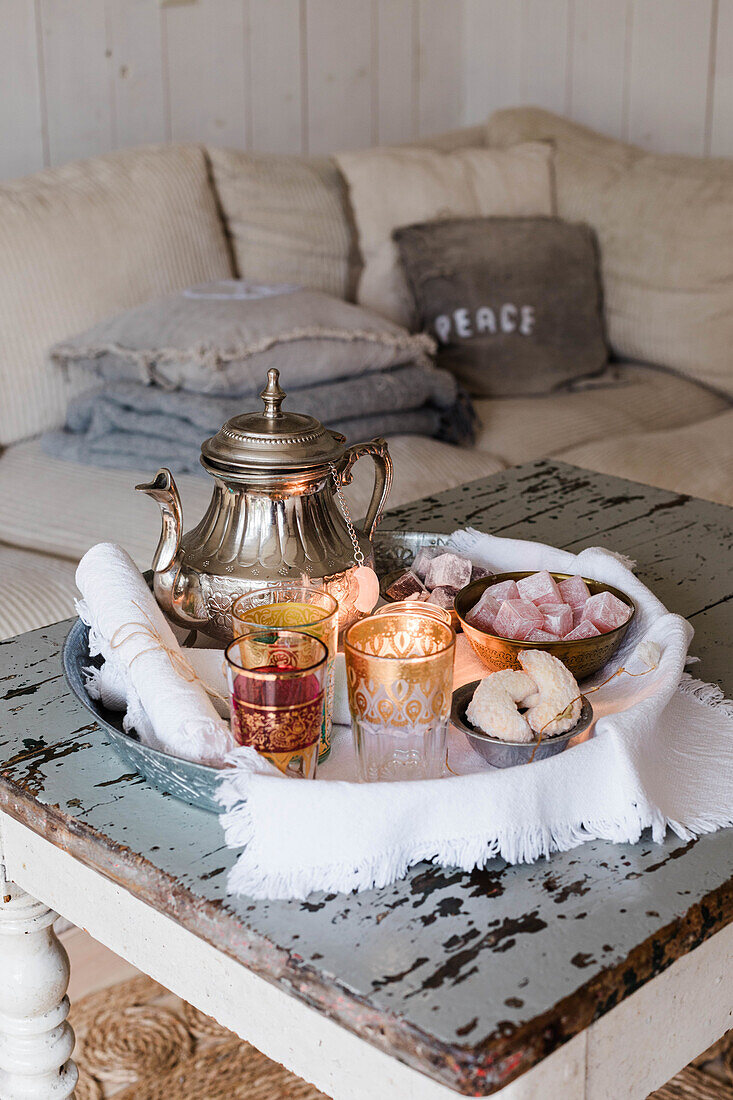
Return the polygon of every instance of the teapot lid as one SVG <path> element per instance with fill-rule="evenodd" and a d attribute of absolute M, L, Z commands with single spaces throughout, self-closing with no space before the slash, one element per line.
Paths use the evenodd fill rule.
<path fill-rule="evenodd" d="M 208 472 L 230 478 L 245 477 L 255 472 L 260 473 L 309 468 L 334 462 L 342 456 L 345 436 L 326 428 L 314 417 L 304 414 L 282 411 L 282 405 L 286 395 L 279 384 L 279 371 L 273 368 L 268 371 L 266 388 L 259 394 L 264 403 L 264 412 L 249 412 L 235 417 L 226 422 L 216 435 L 204 441 L 201 450 L 201 463 Z"/>

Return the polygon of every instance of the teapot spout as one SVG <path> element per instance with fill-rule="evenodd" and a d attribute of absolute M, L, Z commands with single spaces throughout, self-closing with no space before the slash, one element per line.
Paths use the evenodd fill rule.
<path fill-rule="evenodd" d="M 153 558 L 152 567 L 156 573 L 164 572 L 171 567 L 179 551 L 183 528 L 182 507 L 180 497 L 171 470 L 161 467 L 151 483 L 136 485 L 136 490 L 143 492 L 158 502 L 161 511 L 162 525 L 161 535 Z"/>

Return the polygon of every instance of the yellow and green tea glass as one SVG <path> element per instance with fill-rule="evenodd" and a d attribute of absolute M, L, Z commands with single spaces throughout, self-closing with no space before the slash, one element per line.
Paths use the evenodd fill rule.
<path fill-rule="evenodd" d="M 330 753 L 334 691 L 334 667 L 338 644 L 338 601 L 323 589 L 294 583 L 283 582 L 272 586 L 251 591 L 237 599 L 232 608 L 232 623 L 234 638 L 238 637 L 258 626 L 267 626 L 301 631 L 319 639 L 327 646 L 328 660 L 323 722 L 319 745 L 318 762 L 325 760 Z"/>

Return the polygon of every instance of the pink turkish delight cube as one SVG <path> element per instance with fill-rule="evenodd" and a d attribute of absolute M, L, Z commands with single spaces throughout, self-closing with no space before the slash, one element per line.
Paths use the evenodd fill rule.
<path fill-rule="evenodd" d="M 588 620 L 582 621 L 564 636 L 566 641 L 571 641 L 600 636 L 600 631 Z"/>
<path fill-rule="evenodd" d="M 517 583 L 513 580 L 506 580 L 490 586 L 488 590 L 494 598 L 500 601 L 507 600 L 514 600 L 520 598 Z"/>
<path fill-rule="evenodd" d="M 533 629 L 526 638 L 526 641 L 535 642 L 554 642 L 559 640 L 559 636 L 549 631 L 542 629 Z"/>
<path fill-rule="evenodd" d="M 536 604 L 545 603 L 563 603 L 557 584 L 548 571 L 544 570 L 518 581 L 517 586 L 521 598 L 531 601 Z"/>
<path fill-rule="evenodd" d="M 425 579 L 425 584 L 428 589 L 432 590 L 437 587 L 449 586 L 459 590 L 469 583 L 472 569 L 471 562 L 467 559 L 454 553 L 443 553 L 432 559 L 429 563 Z"/>
<path fill-rule="evenodd" d="M 544 603 L 539 605 L 539 610 L 544 614 L 544 629 L 554 634 L 558 637 L 564 637 L 573 627 L 573 613 L 570 605 L 562 603 L 558 604 Z"/>
<path fill-rule="evenodd" d="M 609 592 L 605 591 L 589 597 L 585 604 L 583 615 L 583 620 L 591 621 L 601 634 L 614 630 L 626 622 L 630 615 L 630 609 L 625 603 Z"/>
<path fill-rule="evenodd" d="M 422 547 L 418 552 L 412 564 L 412 572 L 418 576 L 424 582 L 430 562 L 437 556 L 444 552 L 441 547 Z"/>
<path fill-rule="evenodd" d="M 454 587 L 440 586 L 432 590 L 426 602 L 440 607 L 449 610 L 453 609 L 457 591 Z"/>
<path fill-rule="evenodd" d="M 573 627 L 577 627 L 582 620 L 583 622 L 583 616 L 585 604 L 572 608 L 573 618 Z"/>
<path fill-rule="evenodd" d="M 493 571 L 483 566 L 475 564 L 472 564 L 471 577 L 471 581 L 484 578 L 493 575 Z"/>
<path fill-rule="evenodd" d="M 408 571 L 399 577 L 387 588 L 386 592 L 388 596 L 397 601 L 413 598 L 425 591 L 423 584 L 417 576 L 411 571 Z"/>
<path fill-rule="evenodd" d="M 590 594 L 589 590 L 585 582 L 581 576 L 577 575 L 558 582 L 558 588 L 563 601 L 568 604 L 574 609 L 584 605 Z"/>
<path fill-rule="evenodd" d="M 501 606 L 501 601 L 494 598 L 491 589 L 487 589 L 466 616 L 466 621 L 479 629 L 489 632 L 493 632 L 494 623 Z"/>
<path fill-rule="evenodd" d="M 535 629 L 543 629 L 544 617 L 537 607 L 530 601 L 522 599 L 516 600 L 506 600 L 502 602 L 494 624 L 494 633 L 505 638 L 515 640 L 526 640 L 530 632 Z"/>

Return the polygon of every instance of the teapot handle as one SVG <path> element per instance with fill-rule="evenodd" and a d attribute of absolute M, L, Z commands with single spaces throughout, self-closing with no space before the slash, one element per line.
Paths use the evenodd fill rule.
<path fill-rule="evenodd" d="M 345 451 L 338 470 L 338 486 L 348 485 L 352 480 L 352 468 L 357 460 L 366 455 L 371 456 L 375 464 L 375 482 L 373 492 L 364 522 L 364 533 L 371 542 L 391 488 L 393 476 L 393 463 L 389 453 L 386 439 L 376 438 L 370 441 L 351 446 Z"/>

